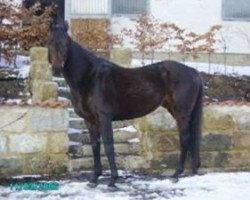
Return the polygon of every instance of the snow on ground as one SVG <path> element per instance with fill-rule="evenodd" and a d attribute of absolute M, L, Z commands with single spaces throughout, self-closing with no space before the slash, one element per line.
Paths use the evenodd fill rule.
<path fill-rule="evenodd" d="M 24 65 L 23 67 L 19 68 L 19 72 L 18 77 L 21 78 L 27 78 L 29 75 L 30 69 L 30 65 Z"/>
<path fill-rule="evenodd" d="M 249 200 L 250 178 L 250 172 L 239 172 L 237 173 L 211 173 L 201 176 L 185 177 L 181 178 L 179 182 L 175 183 L 168 179 L 151 178 L 147 178 L 142 176 L 129 174 L 123 183 L 116 184 L 119 188 L 119 190 L 115 192 L 108 191 L 106 184 L 101 183 L 97 188 L 88 188 L 87 181 L 71 180 L 57 181 L 59 184 L 59 189 L 51 191 L 13 191 L 7 186 L 0 186 L 0 200 L 10 199 L 17 200 L 15 199 L 26 200 L 36 199 L 51 200 L 63 199 L 66 200 L 109 200 L 113 199 L 118 200 L 146 200 L 150 199 L 155 200 L 161 200 L 165 199 L 176 200 L 234 200 L 238 199 L 241 200 Z"/>
<path fill-rule="evenodd" d="M 0 59 L 0 70 L 1 68 L 2 67 L 8 67 L 12 68 L 16 67 L 19 72 L 18 77 L 21 78 L 27 78 L 29 76 L 30 66 L 30 58 L 28 56 L 24 56 L 18 55 L 16 59 L 16 65 L 15 67 L 13 61 L 12 63 L 8 63 L 8 61 L 7 61 L 3 58 Z"/>
<path fill-rule="evenodd" d="M 16 67 L 19 67 L 17 68 L 22 67 L 28 65 L 30 63 L 30 59 L 29 56 L 27 56 L 17 55 L 16 62 Z M 10 63 L 2 57 L 1 56 L 0 63 L 0 67 L 12 67 L 10 68 L 14 67 L 14 63 L 13 61 Z"/>
<path fill-rule="evenodd" d="M 208 73 L 213 74 L 223 74 L 231 76 L 240 76 L 245 75 L 250 76 L 250 66 L 225 66 L 222 64 L 218 64 L 212 63 L 211 63 L 210 67 L 208 63 L 190 62 L 185 62 L 185 64 L 198 70 L 199 71 Z M 30 63 L 29 57 L 25 56 L 18 55 L 16 61 L 17 68 L 19 68 L 19 76 L 20 78 L 24 78 L 28 77 L 28 76 L 30 68 L 29 62 Z M 133 59 L 131 65 L 133 67 L 141 67 L 142 65 L 142 60 L 138 59 Z M 1 58 L 0 63 L 0 67 L 5 67 L 7 66 L 14 67 L 13 63 L 9 64 L 5 59 Z M 146 60 L 144 61 L 145 65 L 151 64 L 151 60 Z M 54 81 L 59 80 L 59 81 L 64 79 L 60 78 L 54 77 L 53 79 Z M 60 89 L 64 90 L 68 90 L 68 89 L 64 87 L 60 87 Z M 159 60 L 155 60 L 154 63 L 159 62 L 161 61 Z"/>

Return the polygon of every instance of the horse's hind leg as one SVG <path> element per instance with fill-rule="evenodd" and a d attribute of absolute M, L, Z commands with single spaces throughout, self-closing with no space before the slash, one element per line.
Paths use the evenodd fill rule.
<path fill-rule="evenodd" d="M 101 174 L 102 176 L 102 167 L 101 163 L 100 148 L 100 134 L 96 126 L 90 123 L 86 122 L 86 124 L 88 128 L 90 136 L 90 139 L 92 147 L 93 154 L 94 160 L 94 172 L 90 180 L 90 182 L 88 185 L 91 187 L 96 187 L 97 185 L 98 179 Z"/>
<path fill-rule="evenodd" d="M 168 109 L 168 110 L 175 119 L 176 120 L 179 133 L 180 153 L 175 173 L 173 175 L 174 178 L 178 178 L 180 174 L 184 171 L 184 167 L 187 155 L 187 154 L 190 150 L 191 133 L 190 130 L 190 120 L 194 104 L 193 96 L 193 91 L 190 91 L 190 89 L 185 87 L 181 87 L 183 88 L 177 88 L 175 93 L 170 97 L 166 99 L 167 100 L 163 102 L 162 106 Z"/>
<path fill-rule="evenodd" d="M 115 188 L 115 183 L 118 177 L 117 166 L 116 167 L 114 148 L 114 143 L 112 125 L 112 121 L 107 117 L 102 117 L 100 121 L 100 130 L 105 151 L 106 155 L 108 159 L 111 170 L 111 178 L 110 182 L 108 186 L 112 188 Z"/>
<path fill-rule="evenodd" d="M 174 178 L 178 178 L 181 173 L 183 173 L 184 169 L 184 167 L 188 151 L 189 151 L 190 145 L 191 136 L 190 134 L 189 123 L 190 117 L 188 116 L 182 116 L 177 118 L 177 123 L 179 131 L 180 150 L 180 154 L 178 162 L 175 173 L 173 175 Z"/>
<path fill-rule="evenodd" d="M 200 137 L 192 132 L 191 139 L 190 149 L 191 159 L 191 166 L 192 174 L 197 174 L 198 172 L 198 168 L 199 168 L 201 164 L 200 159 L 200 151 L 199 149 Z"/>

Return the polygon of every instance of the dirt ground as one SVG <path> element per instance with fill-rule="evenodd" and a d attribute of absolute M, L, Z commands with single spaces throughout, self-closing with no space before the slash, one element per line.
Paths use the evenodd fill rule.
<path fill-rule="evenodd" d="M 236 100 L 239 101 L 250 101 L 250 76 L 244 76 L 236 77 L 221 75 L 212 75 L 201 72 L 201 75 L 204 81 L 204 96 L 205 96 L 204 100 L 209 102 L 216 101 Z M 28 83 L 23 79 L 18 78 L 16 70 L 4 69 L 0 69 L 0 99 L 16 99 L 23 98 L 23 94 L 27 88 L 25 85 Z"/>
<path fill-rule="evenodd" d="M 235 77 L 222 75 L 212 75 L 204 73 L 201 73 L 204 83 L 204 96 L 205 96 L 204 100 L 209 102 L 214 101 L 224 101 L 228 100 L 245 101 L 250 101 L 250 77 L 248 76 Z"/>

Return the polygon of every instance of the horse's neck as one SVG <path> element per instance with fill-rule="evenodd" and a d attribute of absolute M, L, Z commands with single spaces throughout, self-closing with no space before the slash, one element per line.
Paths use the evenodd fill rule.
<path fill-rule="evenodd" d="M 94 62 L 95 62 L 96 57 L 92 53 L 84 49 L 79 45 L 73 41 L 71 40 L 69 45 L 69 49 L 67 59 L 65 63 L 65 65 L 63 69 L 63 73 L 66 80 L 71 88 L 72 89 L 78 89 L 81 84 L 83 88 L 85 84 L 85 82 L 89 81 L 90 77 L 95 69 L 96 66 Z"/>

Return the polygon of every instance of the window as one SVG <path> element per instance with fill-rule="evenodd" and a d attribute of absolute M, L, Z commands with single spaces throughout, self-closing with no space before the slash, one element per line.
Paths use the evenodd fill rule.
<path fill-rule="evenodd" d="M 112 14 L 141 14 L 147 12 L 148 8 L 149 0 L 112 0 Z"/>
<path fill-rule="evenodd" d="M 242 21 L 250 21 L 250 0 L 223 0 L 222 10 L 222 14 L 223 20 L 227 20 Z"/>

